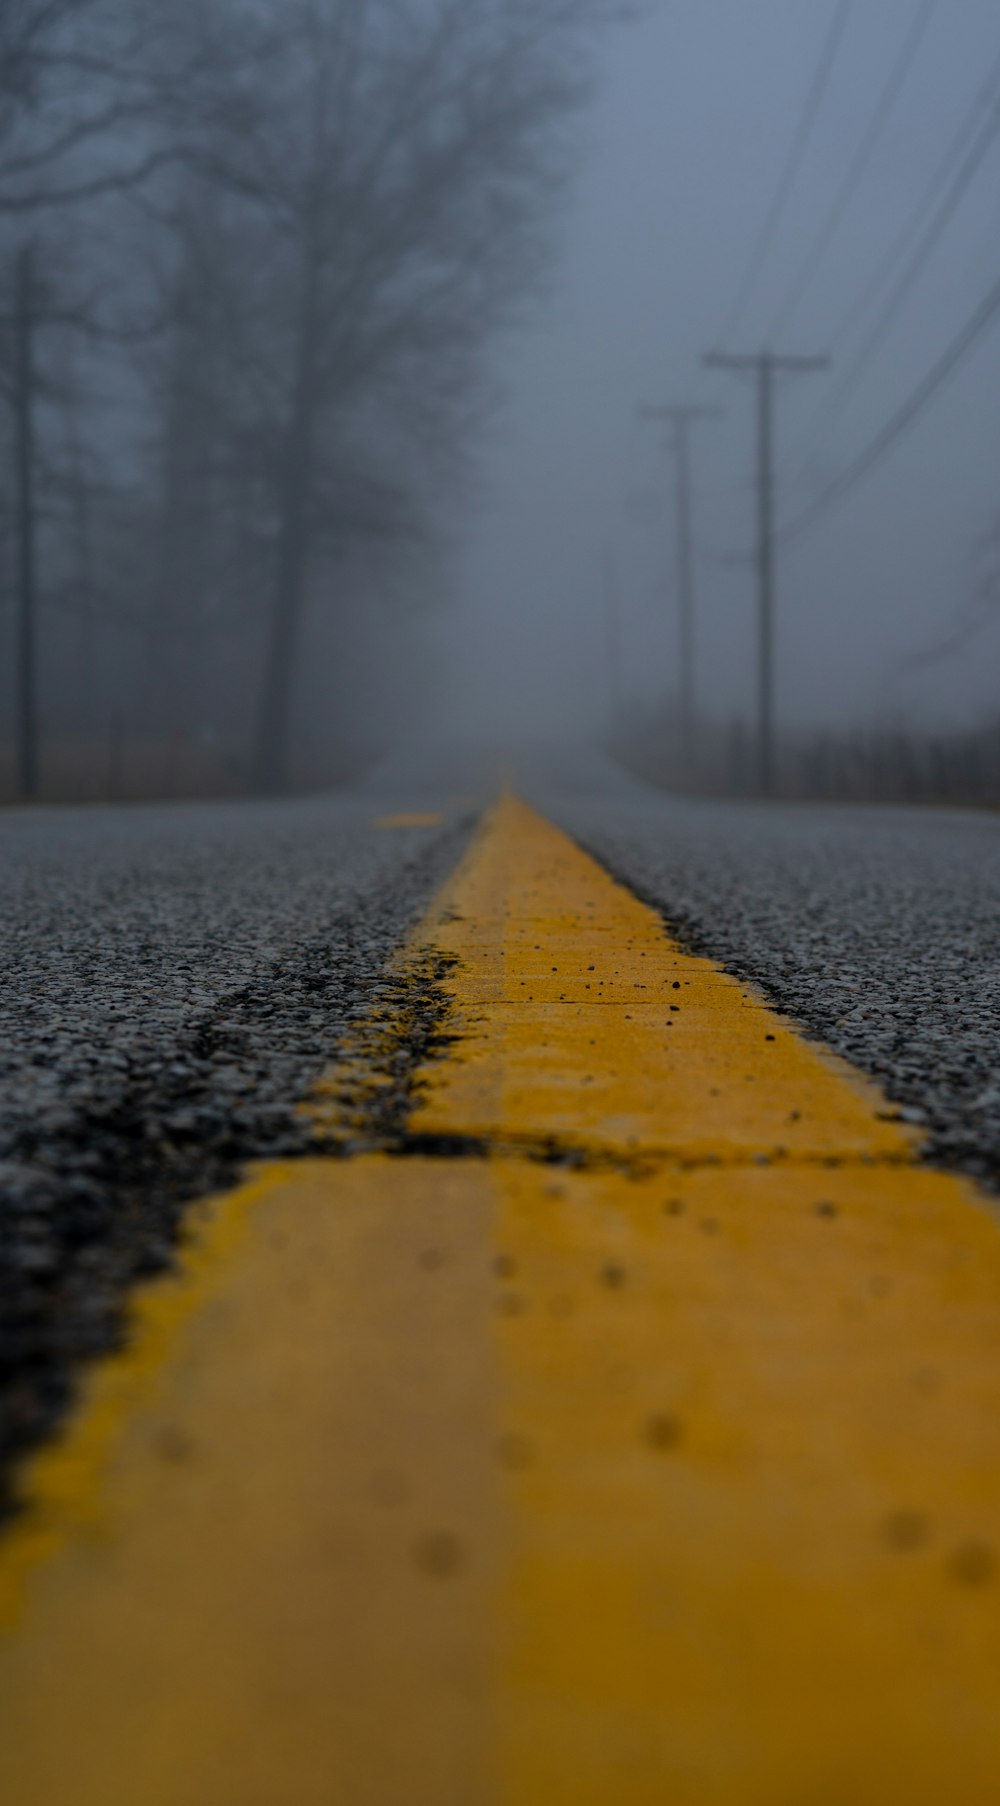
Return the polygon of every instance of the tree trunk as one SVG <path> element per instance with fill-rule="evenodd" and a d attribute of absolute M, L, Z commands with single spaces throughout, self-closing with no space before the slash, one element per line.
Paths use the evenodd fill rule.
<path fill-rule="evenodd" d="M 191 201 L 187 243 L 173 295 L 174 310 L 168 370 L 163 394 L 159 573 L 155 595 L 155 630 L 149 638 L 149 690 L 159 728 L 166 736 L 179 733 L 190 740 L 205 724 L 206 699 L 212 696 L 207 625 L 213 551 L 215 449 L 218 430 L 217 303 L 203 242 L 211 227 L 211 215 L 199 217 Z"/>
<path fill-rule="evenodd" d="M 92 502 L 80 425 L 75 361 L 71 371 L 71 386 L 67 409 L 67 431 L 70 462 L 74 604 L 78 614 L 78 633 L 74 687 L 73 730 L 86 742 L 96 743 L 101 719 L 98 693 L 96 591 L 94 575 Z"/>
<path fill-rule="evenodd" d="M 255 788 L 269 794 L 279 794 L 288 788 L 292 698 L 308 569 L 316 421 L 316 379 L 319 285 L 317 261 L 311 253 L 305 258 L 294 376 L 281 489 L 275 581 L 259 701 L 253 772 Z"/>

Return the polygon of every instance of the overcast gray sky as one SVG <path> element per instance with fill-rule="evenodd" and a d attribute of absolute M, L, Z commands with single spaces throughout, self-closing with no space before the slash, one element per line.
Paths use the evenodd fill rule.
<path fill-rule="evenodd" d="M 469 721 L 555 727 L 599 717 L 607 702 L 604 562 L 610 552 L 617 574 L 626 690 L 643 700 L 672 685 L 675 636 L 670 461 L 657 434 L 634 419 L 639 403 L 694 398 L 725 406 L 725 422 L 705 428 L 698 446 L 699 688 L 708 712 L 726 718 L 752 711 L 754 596 L 752 570 L 719 561 L 753 543 L 753 390 L 742 380 L 699 372 L 700 354 L 718 342 L 786 162 L 834 13 L 833 0 L 663 0 L 644 24 L 608 38 L 575 195 L 563 218 L 551 290 L 530 327 L 508 346 L 501 375 L 507 395 L 485 458 L 482 496 L 462 543 L 458 606 L 445 632 L 456 700 Z M 943 635 L 973 596 L 983 539 L 1000 517 L 1000 326 L 872 478 L 780 560 L 780 710 L 785 721 L 863 719 L 876 710 L 922 718 L 978 716 L 996 703 L 1000 624 L 940 667 L 901 675 L 903 658 Z M 884 346 L 835 425 L 814 429 L 864 335 L 844 335 L 845 319 L 901 224 L 917 204 L 959 130 L 1000 57 L 1000 13 L 994 0 L 939 0 L 895 110 L 816 279 L 774 341 L 775 350 L 832 355 L 833 370 L 783 386 L 778 405 L 779 515 L 786 518 L 820 492 L 892 416 L 1000 277 L 1000 140 L 998 136 Z M 768 257 L 726 348 L 761 348 L 860 145 L 922 0 L 855 0 L 821 112 Z"/>

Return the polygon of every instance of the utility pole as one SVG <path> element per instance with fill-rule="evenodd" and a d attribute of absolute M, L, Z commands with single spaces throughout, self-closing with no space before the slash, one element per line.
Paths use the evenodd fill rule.
<path fill-rule="evenodd" d="M 774 786 L 774 614 L 775 592 L 774 519 L 774 382 L 779 374 L 800 375 L 825 371 L 830 365 L 826 357 L 788 357 L 765 351 L 755 355 L 737 356 L 716 352 L 703 356 L 704 367 L 756 375 L 758 404 L 758 528 L 757 551 L 758 587 L 758 784 L 761 795 L 771 796 Z"/>
<path fill-rule="evenodd" d="M 689 771 L 693 761 L 696 714 L 695 630 L 695 593 L 692 514 L 692 476 L 691 431 L 697 423 L 723 418 L 723 410 L 712 407 L 678 404 L 640 409 L 640 418 L 652 422 L 664 422 L 672 428 L 672 445 L 675 461 L 675 484 L 677 583 L 679 619 L 679 738 L 682 762 Z"/>
<path fill-rule="evenodd" d="M 34 249 L 29 241 L 22 248 L 17 258 L 15 289 L 15 324 L 14 393 L 17 584 L 16 722 L 18 794 L 23 801 L 36 797 L 38 778 L 38 734 L 36 681 L 36 537 L 34 433 L 34 348 L 36 287 Z"/>

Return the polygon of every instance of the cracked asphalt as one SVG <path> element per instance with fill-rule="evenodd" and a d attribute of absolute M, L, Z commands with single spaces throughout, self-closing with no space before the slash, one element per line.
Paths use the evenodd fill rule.
<path fill-rule="evenodd" d="M 116 1342 L 129 1282 L 169 1263 L 185 1205 L 192 1197 L 233 1181 L 247 1159 L 305 1151 L 309 1135 L 294 1106 L 383 992 L 387 961 L 461 852 L 476 810 L 448 806 L 440 828 L 378 829 L 376 816 L 414 801 L 391 782 L 344 797 L 294 803 L 7 812 L 0 818 L 0 1462 L 37 1440 L 65 1403 L 76 1363 Z"/>
<path fill-rule="evenodd" d="M 456 748 L 410 754 L 346 795 L 291 803 L 0 812 L 0 1464 L 41 1436 L 67 1401 L 77 1363 L 120 1338 L 129 1283 L 169 1263 L 187 1202 L 234 1179 L 248 1159 L 306 1151 L 310 1133 L 294 1107 L 358 1021 L 392 998 L 386 963 L 463 850 L 482 804 L 497 790 L 497 756 Z M 1000 1187 L 1000 818 L 963 812 L 700 803 L 670 797 L 640 783 L 593 750 L 534 748 L 514 761 L 517 789 L 662 913 L 684 940 L 759 987 L 788 1015 L 878 1079 L 908 1117 L 927 1126 L 930 1156 Z M 378 816 L 427 808 L 444 814 L 439 827 L 377 829 Z"/>

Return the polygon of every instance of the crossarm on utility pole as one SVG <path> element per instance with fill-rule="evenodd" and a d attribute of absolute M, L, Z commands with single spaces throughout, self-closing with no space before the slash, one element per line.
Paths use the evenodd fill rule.
<path fill-rule="evenodd" d="M 814 373 L 826 371 L 830 366 L 830 358 L 823 356 L 798 356 L 778 355 L 767 352 L 744 355 L 735 355 L 717 352 L 703 354 L 702 362 L 704 367 L 734 371 L 755 372 L 759 367 L 763 358 L 767 358 L 775 372 L 800 373 Z"/>

